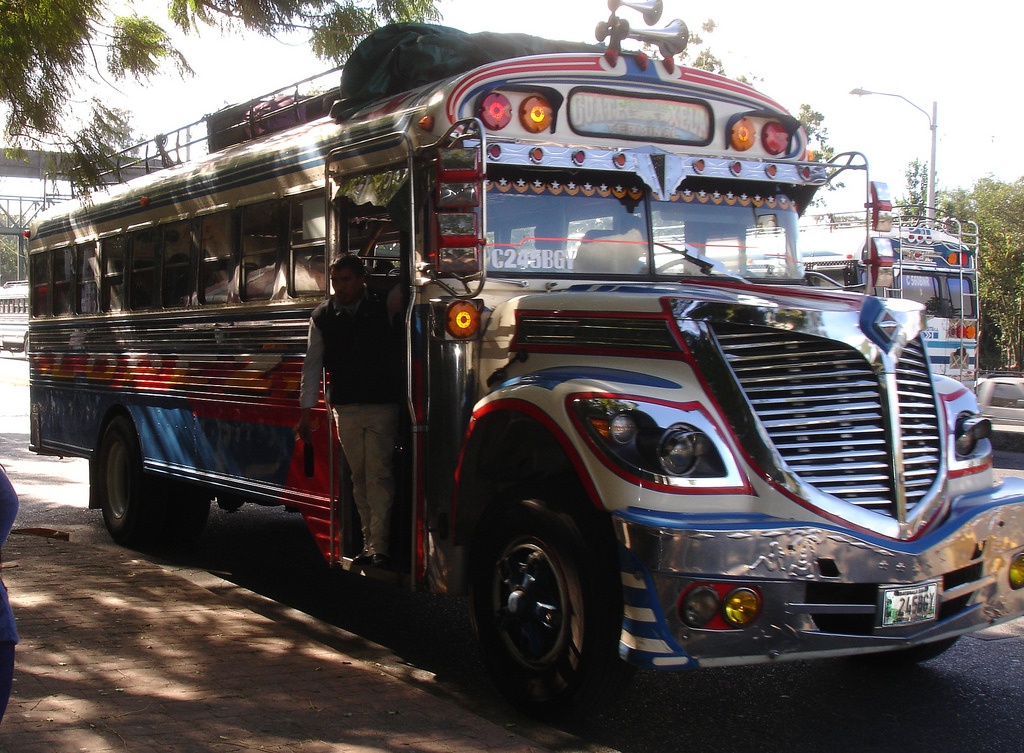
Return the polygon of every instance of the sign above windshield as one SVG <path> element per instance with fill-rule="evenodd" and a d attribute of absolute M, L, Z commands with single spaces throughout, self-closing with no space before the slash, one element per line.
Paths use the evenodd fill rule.
<path fill-rule="evenodd" d="M 637 140 L 702 145 L 709 143 L 712 137 L 712 112 L 706 103 L 698 101 L 650 97 L 631 96 L 609 91 L 580 89 L 573 92 L 569 100 L 569 122 L 574 132 L 595 136 L 603 136 Z"/>

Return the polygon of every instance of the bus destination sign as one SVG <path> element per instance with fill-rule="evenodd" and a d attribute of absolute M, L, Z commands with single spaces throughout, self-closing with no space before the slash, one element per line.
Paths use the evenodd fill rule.
<path fill-rule="evenodd" d="M 706 103 L 689 100 L 631 96 L 613 92 L 589 90 L 576 90 L 569 100 L 569 121 L 574 131 L 582 134 L 630 139 L 704 145 L 710 142 L 712 134 L 712 114 Z"/>

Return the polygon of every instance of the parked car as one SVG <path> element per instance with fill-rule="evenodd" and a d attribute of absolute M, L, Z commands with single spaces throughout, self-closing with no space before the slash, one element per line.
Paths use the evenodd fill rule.
<path fill-rule="evenodd" d="M 976 388 L 979 404 L 984 415 L 990 418 L 994 423 L 1024 424 L 1024 375 L 1001 373 L 988 375 L 978 380 Z"/>

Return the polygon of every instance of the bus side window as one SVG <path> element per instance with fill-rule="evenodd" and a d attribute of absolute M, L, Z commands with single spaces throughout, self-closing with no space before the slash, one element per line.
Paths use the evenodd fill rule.
<path fill-rule="evenodd" d="M 244 300 L 268 300 L 277 296 L 278 290 L 277 282 L 279 253 L 282 246 L 283 233 L 286 226 L 282 220 L 287 220 L 287 204 L 279 201 L 269 201 L 247 206 L 242 209 L 241 232 L 242 289 Z"/>
<path fill-rule="evenodd" d="M 129 307 L 133 310 L 152 308 L 155 304 L 157 288 L 157 261 L 159 245 L 159 231 L 155 228 L 148 228 L 132 234 L 129 254 L 131 261 L 129 283 L 130 288 L 129 299 Z"/>
<path fill-rule="evenodd" d="M 32 316 L 37 317 L 49 316 L 51 312 L 50 303 L 50 292 L 51 288 L 50 273 L 50 264 L 52 252 L 47 251 L 31 255 L 31 278 L 33 286 L 32 293 Z"/>
<path fill-rule="evenodd" d="M 326 234 L 325 213 L 325 203 L 322 195 L 318 192 L 312 196 L 300 197 L 292 200 L 290 207 L 289 237 L 291 293 L 296 296 L 313 295 L 321 295 L 325 293 L 326 278 L 325 269 L 325 238 Z"/>
<path fill-rule="evenodd" d="M 163 236 L 163 256 L 164 262 L 162 278 L 162 304 L 166 307 L 177 307 L 189 305 L 192 301 L 194 256 L 190 221 L 181 221 L 165 226 Z"/>
<path fill-rule="evenodd" d="M 200 286 L 201 302 L 205 304 L 225 303 L 231 301 L 237 301 L 237 292 L 234 286 L 235 267 L 232 240 L 232 216 L 230 212 L 220 212 L 203 217 L 200 222 L 198 241 L 201 261 L 200 278 Z"/>
<path fill-rule="evenodd" d="M 72 287 L 73 283 L 73 247 L 68 247 L 55 250 L 53 260 L 53 312 L 55 316 L 73 313 L 74 300 Z"/>
<path fill-rule="evenodd" d="M 940 294 L 938 287 L 938 281 L 929 276 L 915 273 L 904 270 L 901 283 L 902 297 L 925 305 L 927 310 L 930 304 L 932 308 L 927 312 L 933 316 L 939 315 L 937 311 Z"/>
<path fill-rule="evenodd" d="M 103 277 L 101 287 L 101 306 L 103 311 L 112 312 L 119 312 L 124 310 L 124 272 L 126 237 L 122 235 L 107 238 L 101 241 Z"/>
<path fill-rule="evenodd" d="M 952 315 L 968 318 L 976 318 L 977 314 L 975 305 L 976 299 L 972 278 L 966 277 L 948 276 L 947 281 L 949 294 L 953 307 Z M 963 303 L 963 312 L 958 308 L 962 299 Z"/>
<path fill-rule="evenodd" d="M 77 312 L 83 314 L 95 313 L 99 311 L 98 282 L 98 270 L 97 247 L 96 242 L 90 242 L 76 247 L 77 263 Z"/>

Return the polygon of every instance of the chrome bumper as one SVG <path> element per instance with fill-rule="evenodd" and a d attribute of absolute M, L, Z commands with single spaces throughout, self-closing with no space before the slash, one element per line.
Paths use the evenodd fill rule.
<path fill-rule="evenodd" d="M 619 653 L 629 662 L 658 667 L 694 668 L 843 655 L 909 647 L 971 632 L 1024 614 L 1024 589 L 1012 590 L 1008 581 L 1010 557 L 1024 549 L 1024 480 L 1012 479 L 984 494 L 959 497 L 945 521 L 913 541 L 892 541 L 833 527 L 749 514 L 684 516 L 632 509 L 615 515 L 620 550 L 625 608 Z M 763 611 L 748 628 L 718 630 L 690 628 L 678 615 L 679 599 L 691 585 L 726 582 L 755 587 L 763 597 Z M 882 588 L 926 582 L 938 581 L 937 617 L 925 622 L 883 627 L 881 617 Z"/>

